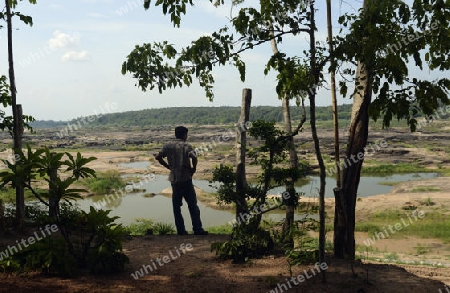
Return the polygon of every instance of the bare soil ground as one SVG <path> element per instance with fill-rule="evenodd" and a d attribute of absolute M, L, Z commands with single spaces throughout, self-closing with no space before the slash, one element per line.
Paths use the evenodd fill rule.
<path fill-rule="evenodd" d="M 445 286 L 450 286 L 450 268 L 420 265 L 376 263 L 373 259 L 379 256 L 381 260 L 385 252 L 397 252 L 399 259 L 413 261 L 430 260 L 436 263 L 450 263 L 450 244 L 434 239 L 418 239 L 411 237 L 406 239 L 388 238 L 376 242 L 377 252 L 370 252 L 371 261 L 367 260 L 353 262 L 333 259 L 331 255 L 327 256 L 326 284 L 319 275 L 313 276 L 296 286 L 291 277 L 311 275 L 312 264 L 293 267 L 290 274 L 285 256 L 275 255 L 253 260 L 245 264 L 234 264 L 230 261 L 220 261 L 210 250 L 212 242 L 227 240 L 227 235 L 189 236 L 177 236 L 171 235 L 134 237 L 124 242 L 124 250 L 131 260 L 124 272 L 111 276 L 91 276 L 83 274 L 70 279 L 36 274 L 16 275 L 0 273 L 0 292 L 244 292 L 269 292 L 277 287 L 279 292 L 447 292 Z M 90 166 L 100 172 L 113 169 L 125 174 L 131 170 L 116 165 L 123 162 L 151 160 L 154 152 L 173 135 L 170 127 L 162 127 L 157 129 L 144 129 L 129 131 L 104 132 L 100 131 L 83 135 L 78 134 L 60 139 L 51 131 L 27 137 L 36 144 L 69 149 L 82 148 L 83 156 L 95 156 L 99 159 Z M 371 141 L 385 139 L 390 147 L 379 149 L 373 157 L 383 162 L 419 162 L 432 168 L 449 164 L 447 149 L 449 142 L 446 134 L 413 133 L 397 130 L 371 132 Z M 445 177 L 431 180 L 405 183 L 396 186 L 391 193 L 365 198 L 357 203 L 357 219 L 365 219 L 372 213 L 392 208 L 415 206 L 427 212 L 437 207 L 450 213 L 450 180 Z M 221 146 L 233 143 L 223 141 L 211 147 L 200 160 L 197 177 L 209 178 L 214 164 L 234 161 L 234 152 L 221 152 Z M 229 131 L 227 127 L 210 126 L 191 131 L 190 142 L 198 145 L 211 142 L 211 138 Z M 131 275 L 160 258 L 172 254 L 182 245 L 192 244 L 193 249 L 161 266 L 157 264 L 157 268 L 137 279 Z M 311 159 L 313 155 L 310 133 L 304 132 L 297 139 L 301 156 Z M 11 233 L 0 238 L 0 249 L 21 238 L 21 234 Z M 332 150 L 332 132 L 323 131 L 321 135 L 323 149 Z M 439 187 L 439 191 L 418 193 L 410 190 L 419 186 Z M 429 245 L 432 249 L 424 254 L 415 255 L 417 244 Z M 356 233 L 357 244 L 361 244 L 368 237 L 367 233 Z M 333 214 L 333 199 L 327 199 L 327 212 Z M 151 172 L 164 173 L 164 169 L 152 163 Z M 418 141 L 436 145 L 433 150 L 422 146 Z M 257 174 L 258 166 L 248 168 L 250 174 Z M 435 203 L 433 207 L 422 204 L 429 199 Z M 140 146 L 138 150 L 126 149 L 129 145 Z M 9 152 L 2 152 L 0 157 L 6 157 Z M 324 152 L 332 157 L 333 152 Z M 326 239 L 332 239 L 330 232 Z M 249 141 L 255 145 L 259 142 Z M 404 144 L 415 144 L 408 147 Z"/>
<path fill-rule="evenodd" d="M 81 275 L 71 279 L 30 274 L 21 276 L 0 274 L 1 282 L 0 292 L 209 292 L 269 292 L 277 287 L 279 292 L 436 292 L 440 289 L 444 290 L 445 282 L 449 284 L 450 268 L 434 268 L 423 266 L 393 265 L 344 261 L 328 258 L 326 274 L 327 282 L 323 283 L 320 275 L 314 271 L 313 264 L 292 267 L 292 276 L 305 275 L 305 281 L 297 285 L 292 281 L 285 258 L 281 256 L 271 256 L 260 259 L 253 260 L 246 264 L 233 264 L 229 261 L 219 261 L 210 250 L 211 242 L 226 240 L 226 235 L 190 236 L 146 236 L 134 238 L 124 244 L 125 252 L 130 258 L 130 263 L 124 272 L 111 276 L 95 276 Z M 150 265 L 155 262 L 156 269 L 143 271 L 143 276 L 137 279 L 132 275 L 143 268 L 143 265 Z M 183 244 L 191 244 L 193 249 L 177 256 L 176 251 Z M 171 261 L 160 266 L 155 258 L 169 256 Z"/>

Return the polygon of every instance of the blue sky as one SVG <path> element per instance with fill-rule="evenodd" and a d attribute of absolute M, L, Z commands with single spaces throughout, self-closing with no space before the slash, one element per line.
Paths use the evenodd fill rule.
<path fill-rule="evenodd" d="M 170 89 L 161 94 L 156 90 L 143 92 L 135 86 L 135 82 L 130 75 L 121 75 L 121 65 L 135 45 L 156 41 L 166 40 L 181 47 L 189 44 L 200 36 L 210 33 L 227 24 L 230 13 L 230 4 L 217 8 L 207 1 L 197 1 L 196 7 L 189 7 L 187 14 L 182 18 L 181 28 L 174 28 L 168 16 L 163 15 L 160 7 L 152 7 L 146 12 L 142 6 L 143 0 L 118 1 L 114 0 L 74 0 L 70 1 L 38 0 L 37 5 L 31 5 L 24 1 L 20 3 L 16 10 L 33 17 L 34 26 L 30 27 L 25 26 L 15 19 L 13 36 L 14 40 L 14 55 L 18 96 L 18 103 L 22 104 L 25 114 L 34 116 L 37 120 L 67 120 L 81 116 L 86 116 L 101 112 L 120 112 L 143 109 L 182 106 L 239 106 L 241 102 L 241 93 L 243 88 L 253 88 L 253 105 L 280 105 L 275 92 L 275 74 L 264 76 L 263 69 L 266 62 L 272 53 L 269 43 L 255 50 L 244 54 L 243 58 L 247 66 L 247 79 L 245 83 L 240 82 L 237 70 L 231 67 L 215 68 L 214 72 L 216 83 L 214 87 L 215 99 L 212 103 L 208 101 L 203 90 L 195 84 L 189 88 Z M 294 38 L 285 38 L 279 49 L 294 54 L 307 48 L 308 42 L 306 35 Z M 7 75 L 7 40 L 6 29 L 0 29 L 0 74 Z M 319 28 L 318 39 L 325 40 L 325 8 L 320 3 L 318 17 Z M 323 88 L 318 95 L 318 105 L 330 105 L 329 92 Z M 351 4 L 339 4 L 340 1 L 333 1 L 335 12 L 352 9 Z M 362 1 L 349 1 L 356 10 L 360 7 Z M 339 104 L 352 102 L 348 99 L 339 99 Z M 335 32 L 339 31 L 335 24 Z"/>
<path fill-rule="evenodd" d="M 253 88 L 253 105 L 279 105 L 275 91 L 275 74 L 264 76 L 263 67 L 271 52 L 269 44 L 244 55 L 244 59 L 247 64 L 247 79 L 245 83 L 240 82 L 237 70 L 230 67 L 216 68 L 214 72 L 216 83 L 214 88 L 215 100 L 211 103 L 206 98 L 203 89 L 195 85 L 188 88 L 170 89 L 160 94 L 157 90 L 144 92 L 135 87 L 135 82 L 130 75 L 121 75 L 121 65 L 136 44 L 166 40 L 181 47 L 202 35 L 212 32 L 228 23 L 227 17 L 230 13 L 230 4 L 216 8 L 207 1 L 198 1 L 196 7 L 189 7 L 188 12 L 182 19 L 181 28 L 177 29 L 170 23 L 168 16 L 163 15 L 160 7 L 152 7 L 146 12 L 142 6 L 143 0 L 76 0 L 70 1 L 38 0 L 37 5 L 31 5 L 25 1 L 21 2 L 16 10 L 33 17 L 34 26 L 30 27 L 25 26 L 15 19 L 13 36 L 18 102 L 22 104 L 25 114 L 33 115 L 37 119 L 67 120 L 76 117 L 90 115 L 105 109 L 108 104 L 117 103 L 114 112 L 178 106 L 240 106 L 242 88 Z M 7 40 L 6 29 L 0 29 L 0 74 L 7 75 Z M 298 52 L 307 46 L 306 37 L 286 40 L 281 49 L 287 51 L 289 47 Z M 324 106 L 330 104 L 328 94 L 323 89 L 317 103 Z M 323 9 L 319 16 L 322 23 L 326 20 Z"/>

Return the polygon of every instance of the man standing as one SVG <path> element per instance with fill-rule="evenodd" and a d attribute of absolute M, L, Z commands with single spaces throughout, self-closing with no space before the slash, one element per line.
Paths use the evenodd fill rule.
<path fill-rule="evenodd" d="M 185 126 L 179 126 L 175 128 L 175 139 L 174 141 L 164 145 L 161 151 L 155 155 L 155 159 L 162 165 L 170 170 L 169 180 L 172 186 L 172 200 L 175 223 L 178 235 L 186 235 L 188 234 L 185 228 L 183 217 L 181 213 L 182 200 L 184 196 L 187 203 L 192 222 L 193 230 L 195 235 L 208 235 L 207 231 L 203 230 L 195 190 L 192 181 L 192 175 L 196 172 L 197 160 L 196 153 L 190 144 L 186 143 L 188 130 Z M 163 161 L 167 157 L 167 162 Z"/>

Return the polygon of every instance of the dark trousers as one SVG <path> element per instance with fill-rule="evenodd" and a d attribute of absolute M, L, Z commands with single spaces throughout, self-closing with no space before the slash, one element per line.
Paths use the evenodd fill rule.
<path fill-rule="evenodd" d="M 183 217 L 181 211 L 182 202 L 183 196 L 188 204 L 188 207 L 191 218 L 194 233 L 195 232 L 202 232 L 203 230 L 201 221 L 200 216 L 200 211 L 197 204 L 197 199 L 192 180 L 191 180 L 172 183 L 172 198 L 173 210 L 177 232 L 179 234 L 184 234 L 186 231 Z"/>

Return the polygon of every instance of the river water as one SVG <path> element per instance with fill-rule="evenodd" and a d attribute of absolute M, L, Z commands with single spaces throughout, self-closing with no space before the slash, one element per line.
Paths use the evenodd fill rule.
<path fill-rule="evenodd" d="M 112 210 L 110 215 L 120 217 L 117 222 L 127 225 L 133 222 L 137 218 L 149 218 L 155 221 L 174 223 L 172 209 L 171 198 L 157 194 L 163 190 L 170 187 L 170 183 L 167 179 L 168 175 L 152 175 L 150 179 L 142 181 L 142 187 L 146 192 L 126 193 L 122 196 L 118 196 L 106 203 L 103 209 L 108 209 Z M 435 173 L 416 173 L 414 174 L 406 174 L 382 176 L 362 176 L 360 182 L 358 196 L 363 197 L 390 192 L 393 187 L 380 184 L 380 182 L 398 182 L 433 178 L 439 175 Z M 234 219 L 234 212 L 229 211 L 215 210 L 206 206 L 199 202 L 202 221 L 205 228 L 226 224 Z M 305 197 L 318 197 L 319 179 L 317 176 L 311 176 L 308 184 L 296 187 L 297 192 L 303 192 Z M 77 201 L 82 210 L 88 211 L 91 206 L 96 206 L 104 200 L 104 196 L 93 196 Z M 210 183 L 206 180 L 192 180 L 195 186 L 208 192 L 213 192 L 215 188 L 209 187 Z M 191 231 L 190 217 L 185 201 L 182 209 L 182 213 L 184 217 L 187 230 Z M 334 178 L 327 178 L 326 191 L 326 197 L 333 197 L 332 191 L 335 186 Z M 120 164 L 126 167 L 144 169 L 148 167 L 149 162 L 133 162 L 135 163 Z M 283 212 L 272 212 L 264 217 L 275 220 L 281 220 L 284 216 Z M 280 194 L 285 190 L 281 187 L 270 190 L 269 194 Z M 155 197 L 145 197 L 144 193 L 155 193 Z M 298 219 L 303 215 L 295 215 Z"/>

